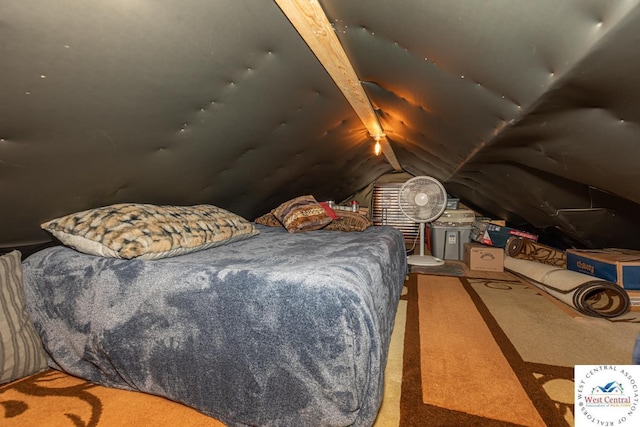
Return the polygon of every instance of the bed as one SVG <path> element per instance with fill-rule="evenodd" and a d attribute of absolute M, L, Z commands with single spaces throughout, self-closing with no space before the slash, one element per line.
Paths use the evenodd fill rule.
<path fill-rule="evenodd" d="M 391 227 L 370 227 L 360 233 L 322 230 L 298 233 L 257 224 L 258 235 L 224 245 L 182 255 L 153 260 L 112 258 L 81 253 L 64 245 L 47 248 L 28 257 L 23 264 L 23 279 L 28 311 L 43 342 L 51 367 L 102 385 L 159 395 L 187 405 L 233 426 L 320 426 L 372 425 L 381 403 L 388 347 L 399 297 L 407 272 L 403 234 Z"/>

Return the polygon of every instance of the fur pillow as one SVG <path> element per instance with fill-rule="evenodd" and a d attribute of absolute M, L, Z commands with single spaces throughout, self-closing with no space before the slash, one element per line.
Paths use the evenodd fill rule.
<path fill-rule="evenodd" d="M 344 231 L 363 231 L 374 224 L 365 216 L 356 212 L 340 210 L 334 211 L 339 218 L 334 220 L 324 228 L 325 230 Z"/>
<path fill-rule="evenodd" d="M 51 233 L 63 243 L 85 253 L 99 256 L 128 259 L 136 258 L 145 259 L 157 259 L 180 255 L 221 245 L 251 237 L 259 233 L 254 224 L 237 215 L 218 207 L 207 205 L 185 206 L 159 206 L 147 204 L 124 203 L 84 211 L 72 214 L 46 222 L 40 226 Z"/>
<path fill-rule="evenodd" d="M 270 212 L 267 213 L 255 219 L 254 223 L 267 226 L 274 227 L 283 227 L 282 223 Z"/>
<path fill-rule="evenodd" d="M 332 221 L 332 218 L 328 215 L 326 211 L 316 200 L 312 195 L 303 195 L 295 198 L 283 203 L 271 212 L 290 233 L 315 230 L 323 228 Z"/>

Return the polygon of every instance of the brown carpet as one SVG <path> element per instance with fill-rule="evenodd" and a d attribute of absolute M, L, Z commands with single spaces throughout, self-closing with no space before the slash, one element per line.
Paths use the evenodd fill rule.
<path fill-rule="evenodd" d="M 446 277 L 426 277 L 418 277 L 418 303 L 421 350 L 421 371 L 423 403 L 462 412 L 476 416 L 532 426 L 545 426 L 539 415 L 492 335 L 491 331 L 477 310 L 470 296 L 457 279 Z M 469 396 L 482 396 L 483 405 L 478 405 L 477 399 L 470 399 Z"/>
<path fill-rule="evenodd" d="M 400 302 L 386 372 L 385 397 L 374 427 L 484 426 L 573 426 L 573 366 L 577 364 L 629 364 L 635 336 L 640 330 L 640 313 L 632 313 L 622 318 L 610 320 L 585 317 L 511 275 L 497 275 L 492 278 L 455 277 L 443 275 L 411 274 L 406 283 L 405 292 Z M 51 370 L 0 387 L 0 425 L 10 427 L 36 426 L 49 427 L 190 426 L 219 427 L 223 424 L 194 410 L 159 397 L 102 387 Z"/>

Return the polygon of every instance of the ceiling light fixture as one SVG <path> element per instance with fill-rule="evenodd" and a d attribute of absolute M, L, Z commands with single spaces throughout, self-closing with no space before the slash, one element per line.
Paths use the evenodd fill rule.
<path fill-rule="evenodd" d="M 381 135 L 375 135 L 374 138 L 375 142 L 374 151 L 376 156 L 379 156 L 381 152 L 381 148 L 380 139 L 386 136 L 383 134 Z"/>
<path fill-rule="evenodd" d="M 329 20 L 318 0 L 274 0 L 332 78 L 366 128 L 370 135 L 384 135 L 377 116 L 360 80 L 336 34 L 335 29 Z M 395 171 L 403 170 L 387 140 L 383 139 L 380 141 L 381 151 Z"/>

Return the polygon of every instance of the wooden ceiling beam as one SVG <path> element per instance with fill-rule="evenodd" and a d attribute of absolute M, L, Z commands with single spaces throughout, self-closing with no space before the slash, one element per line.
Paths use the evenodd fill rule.
<path fill-rule="evenodd" d="M 382 152 L 395 171 L 401 171 L 402 169 L 386 137 L 376 114 L 345 51 L 339 41 L 324 11 L 317 0 L 274 0 L 292 24 L 327 71 L 359 117 L 373 139 L 379 138 Z"/>

